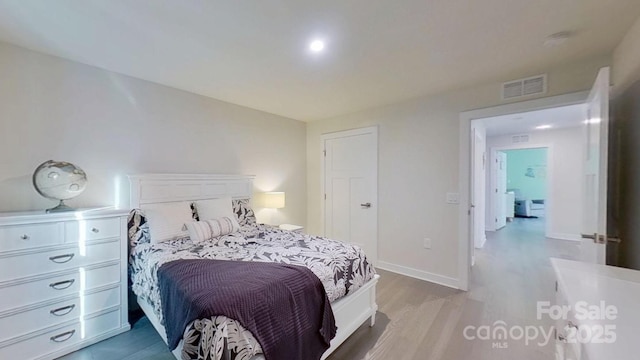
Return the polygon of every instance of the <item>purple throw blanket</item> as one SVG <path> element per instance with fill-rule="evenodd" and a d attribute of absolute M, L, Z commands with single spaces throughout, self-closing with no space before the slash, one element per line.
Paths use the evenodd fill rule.
<path fill-rule="evenodd" d="M 266 360 L 297 359 L 319 359 L 329 346 L 336 332 L 335 319 L 323 285 L 314 273 L 305 267 L 276 263 L 197 259 L 168 262 L 159 268 L 158 275 L 162 306 L 169 348 L 176 349 L 188 324 L 197 319 L 221 315 L 234 319 L 251 332 L 261 345 Z"/>

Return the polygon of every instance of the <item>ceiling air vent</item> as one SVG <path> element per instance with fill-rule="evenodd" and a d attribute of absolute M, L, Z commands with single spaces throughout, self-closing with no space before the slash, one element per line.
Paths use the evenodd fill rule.
<path fill-rule="evenodd" d="M 529 135 L 527 134 L 523 134 L 525 135 L 516 135 L 512 136 L 512 143 L 516 144 L 519 143 L 525 143 L 529 142 Z"/>
<path fill-rule="evenodd" d="M 542 94 L 546 93 L 547 87 L 547 78 L 546 74 L 536 76 L 503 83 L 502 90 L 502 99 L 507 100 L 527 96 Z"/>

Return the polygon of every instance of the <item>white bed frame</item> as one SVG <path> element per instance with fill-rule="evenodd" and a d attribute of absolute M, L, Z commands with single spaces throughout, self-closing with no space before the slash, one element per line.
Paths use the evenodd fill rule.
<path fill-rule="evenodd" d="M 252 198 L 254 176 L 244 175 L 188 174 L 143 174 L 129 176 L 130 184 L 130 206 L 134 209 L 146 204 L 201 200 L 218 198 L 228 196 L 237 199 Z M 323 355 L 321 359 L 325 359 L 368 319 L 370 319 L 370 326 L 374 326 L 376 313 L 378 308 L 376 301 L 376 285 L 380 275 L 376 276 L 356 291 L 332 303 L 332 307 L 338 329 L 329 349 Z M 138 297 L 137 302 L 166 344 L 167 342 L 166 331 L 155 314 L 152 307 L 144 300 Z M 172 352 L 177 359 L 181 359 L 182 340 L 177 348 Z M 264 359 L 264 356 L 255 356 L 252 360 Z"/>

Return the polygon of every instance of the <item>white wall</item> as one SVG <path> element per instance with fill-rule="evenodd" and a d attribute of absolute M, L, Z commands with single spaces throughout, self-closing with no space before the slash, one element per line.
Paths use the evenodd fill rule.
<path fill-rule="evenodd" d="M 500 100 L 500 82 L 488 85 L 426 97 L 308 124 L 307 131 L 308 230 L 312 233 L 321 234 L 321 212 L 322 190 L 320 185 L 321 151 L 320 136 L 325 133 L 368 126 L 379 126 L 379 199 L 378 213 L 379 242 L 378 249 L 380 264 L 388 264 L 416 276 L 457 286 L 458 272 L 458 206 L 445 204 L 445 192 L 458 190 L 460 112 L 502 104 Z M 610 63 L 607 56 L 554 69 L 540 69 L 537 73 L 547 73 L 549 80 L 549 96 L 590 89 L 599 68 Z M 432 249 L 424 249 L 422 240 L 426 237 L 432 238 Z"/>
<path fill-rule="evenodd" d="M 612 81 L 614 88 L 614 95 L 619 95 L 633 84 L 636 80 L 640 79 L 640 19 L 639 17 L 629 30 L 621 42 L 614 51 L 612 58 Z"/>
<path fill-rule="evenodd" d="M 545 204 L 545 219 L 547 227 L 547 236 L 554 238 L 576 240 L 580 240 L 581 222 L 582 185 L 583 179 L 582 173 L 583 151 L 583 129 L 578 127 L 564 129 L 530 132 L 530 141 L 525 144 L 520 144 L 517 148 L 527 148 L 549 146 L 549 161 L 547 173 L 552 179 L 547 190 L 548 194 Z M 487 137 L 487 149 L 509 147 L 513 146 L 511 135 Z"/>
<path fill-rule="evenodd" d="M 0 211 L 40 209 L 51 207 L 54 203 L 37 195 L 31 184 L 31 174 L 39 164 L 49 159 L 71 161 L 87 171 L 89 181 L 88 188 L 83 194 L 68 203 L 73 206 L 113 205 L 116 200 L 116 178 L 125 179 L 126 174 L 150 172 L 256 174 L 256 191 L 278 190 L 287 192 L 286 207 L 280 210 L 279 222 L 290 222 L 304 225 L 306 220 L 305 123 L 226 103 L 216 100 L 5 44 L 0 44 L 0 154 L 2 161 L 0 169 Z M 121 192 L 125 202 L 129 189 L 124 187 Z"/>

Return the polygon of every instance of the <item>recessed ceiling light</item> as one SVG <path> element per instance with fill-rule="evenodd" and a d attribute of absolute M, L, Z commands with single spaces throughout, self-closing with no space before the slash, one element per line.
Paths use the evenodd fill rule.
<path fill-rule="evenodd" d="M 548 36 L 544 42 L 544 46 L 549 47 L 554 47 L 559 46 L 565 43 L 572 35 L 572 33 L 568 31 L 563 31 L 561 32 L 555 33 Z"/>
<path fill-rule="evenodd" d="M 324 41 L 320 40 L 315 40 L 310 43 L 309 48 L 312 52 L 320 52 L 325 48 L 325 44 Z"/>
<path fill-rule="evenodd" d="M 552 125 L 545 124 L 547 125 L 540 125 L 535 127 L 535 129 L 541 130 L 548 129 L 552 128 Z"/>
<path fill-rule="evenodd" d="M 584 124 L 597 124 L 601 122 L 602 120 L 599 118 L 595 118 L 591 119 L 583 121 Z"/>

